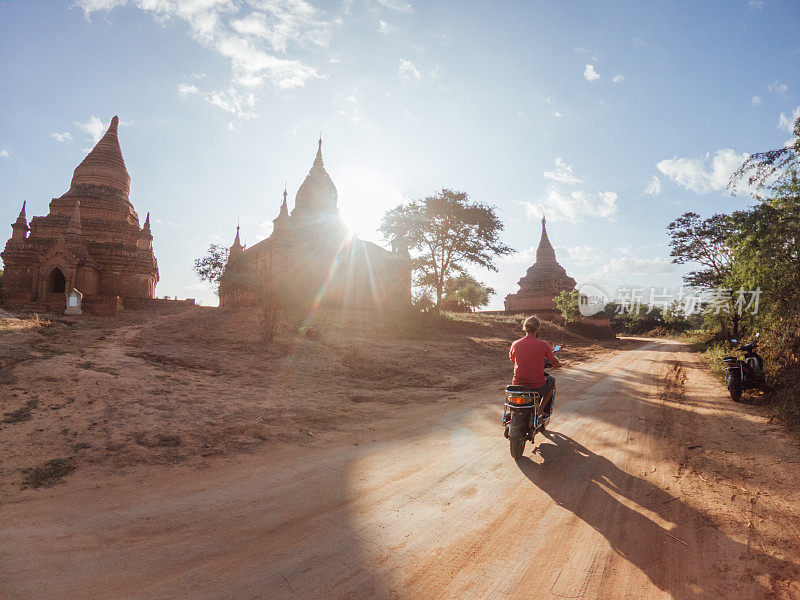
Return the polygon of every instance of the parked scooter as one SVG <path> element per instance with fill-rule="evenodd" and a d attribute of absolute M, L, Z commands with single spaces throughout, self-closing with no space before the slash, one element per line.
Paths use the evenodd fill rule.
<path fill-rule="evenodd" d="M 533 443 L 536 433 L 544 431 L 550 420 L 550 415 L 545 413 L 543 404 L 544 398 L 542 393 L 536 389 L 527 388 L 522 386 L 508 385 L 506 389 L 506 399 L 501 424 L 505 427 L 504 436 L 509 439 L 511 456 L 516 460 L 522 456 L 527 439 Z M 553 397 L 550 407 L 551 413 L 555 400 L 556 390 L 554 385 Z M 549 360 L 545 359 L 545 369 L 553 366 Z M 562 349 L 562 345 L 556 345 L 553 351 L 557 352 Z"/>
<path fill-rule="evenodd" d="M 726 356 L 722 359 L 724 363 L 726 383 L 733 402 L 740 402 L 743 390 L 758 388 L 763 391 L 766 387 L 766 383 L 763 368 L 763 360 L 756 350 L 760 333 L 756 333 L 756 341 L 733 348 L 745 353 L 744 361 L 732 356 Z M 738 343 L 738 339 L 731 339 L 734 344 Z"/>

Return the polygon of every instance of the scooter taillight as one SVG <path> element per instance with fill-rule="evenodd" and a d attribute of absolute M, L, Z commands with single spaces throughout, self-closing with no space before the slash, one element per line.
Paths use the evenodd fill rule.
<path fill-rule="evenodd" d="M 508 394 L 507 399 L 510 404 L 522 405 L 531 403 L 533 399 L 529 397 L 516 395 Z"/>

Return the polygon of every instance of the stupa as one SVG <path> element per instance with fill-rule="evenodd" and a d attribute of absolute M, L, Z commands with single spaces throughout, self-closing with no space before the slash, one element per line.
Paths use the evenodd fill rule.
<path fill-rule="evenodd" d="M 351 235 L 339 214 L 337 190 L 323 163 L 321 138 L 312 167 L 296 193 L 293 211 L 289 212 L 286 189 L 270 236 L 247 248 L 242 245 L 238 227 L 219 289 L 220 306 L 245 306 L 254 304 L 257 298 L 241 284 L 242 268 L 247 281 L 290 281 L 305 297 L 315 298 L 319 304 L 340 308 L 366 309 L 381 308 L 403 308 L 409 306 L 411 281 L 408 248 L 397 242 L 390 251 Z"/>
<path fill-rule="evenodd" d="M 74 171 L 69 190 L 60 197 L 51 199 L 47 216 L 33 217 L 28 225 L 24 201 L 17 221 L 12 224 L 12 236 L 2 253 L 4 272 L 2 283 L 2 301 L 9 306 L 31 303 L 55 310 L 63 309 L 66 299 L 65 293 L 75 287 L 83 296 L 83 305 L 91 311 L 93 307 L 112 306 L 114 313 L 127 298 L 133 303 L 140 299 L 153 298 L 159 277 L 157 262 L 153 252 L 149 213 L 142 227 L 129 197 L 131 180 L 122 155 L 118 137 L 119 118 L 114 116 L 107 131 Z"/>
<path fill-rule="evenodd" d="M 546 220 L 543 214 L 541 239 L 536 254 L 536 261 L 527 271 L 526 275 L 518 281 L 520 290 L 515 294 L 508 294 L 505 299 L 505 311 L 516 312 L 533 313 L 542 318 L 552 321 L 561 321 L 562 317 L 553 300 L 561 291 L 575 289 L 576 282 L 557 261 L 555 251 L 549 239 L 546 228 Z"/>

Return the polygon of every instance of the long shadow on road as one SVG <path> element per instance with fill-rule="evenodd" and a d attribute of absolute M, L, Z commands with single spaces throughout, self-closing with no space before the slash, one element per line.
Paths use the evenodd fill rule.
<path fill-rule="evenodd" d="M 679 599 L 713 598 L 728 597 L 726 592 L 737 597 L 761 598 L 769 596 L 770 591 L 762 582 L 769 579 L 770 574 L 777 571 L 799 573 L 796 565 L 780 560 L 733 540 L 712 527 L 708 517 L 650 482 L 623 471 L 608 459 L 591 451 L 568 436 L 558 432 L 545 432 L 548 441 L 537 448 L 544 462 L 537 463 L 524 456 L 516 463 L 526 477 L 560 506 L 570 511 L 604 537 L 613 549 L 643 572 L 659 588 Z M 749 573 L 727 577 L 720 568 L 714 577 L 708 578 L 709 563 L 724 557 L 737 559 L 746 555 Z M 667 529 L 649 517 L 646 513 L 654 513 L 665 522 L 676 522 L 674 529 Z M 741 594 L 748 587 L 752 588 L 749 594 Z"/>

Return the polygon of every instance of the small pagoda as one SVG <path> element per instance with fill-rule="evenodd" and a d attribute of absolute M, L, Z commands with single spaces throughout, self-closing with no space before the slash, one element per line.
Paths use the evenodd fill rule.
<path fill-rule="evenodd" d="M 505 310 L 511 312 L 533 313 L 546 320 L 555 321 L 563 320 L 560 313 L 553 299 L 562 291 L 575 289 L 576 282 L 557 261 L 554 249 L 549 239 L 546 228 L 546 220 L 543 214 L 541 238 L 536 254 L 536 262 L 528 269 L 526 274 L 518 283 L 520 289 L 517 293 L 507 295 L 505 299 Z"/>

